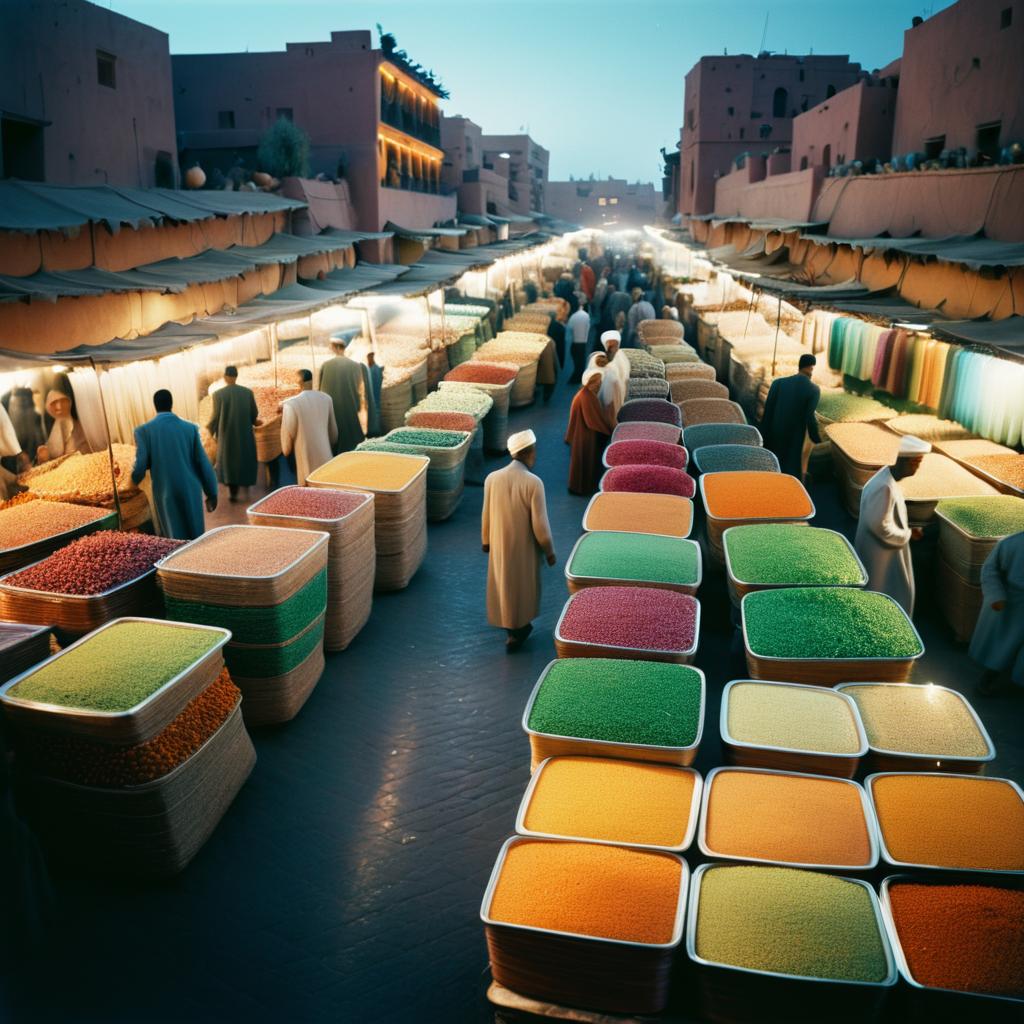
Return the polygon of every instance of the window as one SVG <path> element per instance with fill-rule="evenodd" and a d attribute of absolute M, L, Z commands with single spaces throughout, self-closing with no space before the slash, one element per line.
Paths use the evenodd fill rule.
<path fill-rule="evenodd" d="M 276 109 L 277 120 L 284 119 L 289 121 L 293 121 L 293 108 L 289 107 L 280 107 Z"/>
<path fill-rule="evenodd" d="M 740 127 L 739 132 L 739 139 L 742 140 L 745 138 L 745 129 L 744 127 Z"/>
<path fill-rule="evenodd" d="M 925 140 L 924 145 L 924 150 L 926 158 L 931 159 L 937 158 L 945 148 L 945 134 Z"/>
<path fill-rule="evenodd" d="M 728 116 L 733 116 L 735 112 L 735 108 L 731 106 L 727 107 L 727 112 Z"/>
<path fill-rule="evenodd" d="M 822 164 L 827 168 L 831 166 L 831 145 L 828 144 L 824 146 L 822 153 Z"/>
<path fill-rule="evenodd" d="M 617 205 L 619 201 L 617 197 L 613 197 L 608 200 L 609 205 Z"/>
<path fill-rule="evenodd" d="M 97 80 L 99 84 L 111 88 L 116 88 L 116 74 L 115 72 L 116 60 L 115 56 L 103 51 L 96 50 L 97 64 Z"/>
<path fill-rule="evenodd" d="M 1000 14 L 1000 28 L 1003 29 L 1010 27 L 1012 23 L 1012 8 L 1008 7 L 1002 10 Z"/>
<path fill-rule="evenodd" d="M 830 98 L 835 95 L 837 91 L 835 85 L 829 84 L 826 89 L 826 93 L 825 97 L 826 99 Z"/>
<path fill-rule="evenodd" d="M 779 87 L 775 89 L 773 96 L 773 112 L 772 116 L 776 118 L 782 118 L 787 116 L 788 100 L 788 93 L 785 88 Z"/>
<path fill-rule="evenodd" d="M 607 201 L 606 197 L 598 197 L 598 205 L 603 207 L 607 205 Z"/>
<path fill-rule="evenodd" d="M 689 191 L 692 193 L 694 190 L 694 166 L 691 162 L 690 168 L 689 181 Z"/>
<path fill-rule="evenodd" d="M 218 129 L 235 129 L 235 115 L 233 110 L 218 111 Z"/>
<path fill-rule="evenodd" d="M 979 155 L 993 162 L 998 156 L 1001 128 L 1001 121 L 996 121 L 983 124 L 977 126 L 976 139 L 976 146 Z"/>
<path fill-rule="evenodd" d="M 798 73 L 798 80 L 802 83 L 805 79 L 805 73 L 804 69 L 800 69 Z"/>
<path fill-rule="evenodd" d="M 688 130 L 693 130 L 694 128 L 695 121 L 693 108 L 691 108 L 687 111 L 686 120 Z"/>
<path fill-rule="evenodd" d="M 800 162 L 799 169 L 802 171 L 807 169 L 808 165 L 808 159 L 806 155 L 801 157 Z"/>

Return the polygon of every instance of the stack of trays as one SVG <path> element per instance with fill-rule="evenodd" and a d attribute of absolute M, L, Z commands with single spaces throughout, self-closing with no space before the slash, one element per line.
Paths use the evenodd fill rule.
<path fill-rule="evenodd" d="M 866 570 L 847 538 L 835 531 L 794 524 L 773 523 L 731 527 L 723 533 L 723 546 L 730 596 L 736 607 L 746 594 L 753 591 L 786 587 L 863 587 L 868 583 Z"/>
<path fill-rule="evenodd" d="M 912 1020 L 929 1021 L 953 1019 L 1018 1022 L 1024 1012 L 1024 965 L 1021 952 L 1020 929 L 1024 914 L 1024 893 L 1018 884 L 930 879 L 904 874 L 887 877 L 881 885 L 881 904 L 898 969 L 909 989 L 906 1011 Z"/>
<path fill-rule="evenodd" d="M 471 359 L 477 347 L 477 335 L 473 331 L 464 335 L 451 344 L 447 349 L 448 359 L 448 368 L 454 367 Z"/>
<path fill-rule="evenodd" d="M 169 618 L 230 628 L 233 637 L 224 654 L 233 679 L 244 695 L 243 712 L 247 725 L 274 724 L 290 720 L 298 713 L 319 680 L 324 668 L 323 644 L 327 593 L 328 534 L 297 529 L 241 525 L 214 529 L 157 563 L 157 574 Z"/>
<path fill-rule="evenodd" d="M 111 622 L 8 683 L 0 693 L 7 716 L 15 727 L 25 806 L 51 857 L 93 870 L 154 876 L 172 874 L 184 868 L 210 835 L 252 769 L 256 756 L 241 718 L 238 692 L 226 676 L 222 647 L 231 635 L 223 629 L 130 618 Z"/>
<path fill-rule="evenodd" d="M 655 440 L 618 440 L 611 443 L 605 450 L 603 457 L 603 463 L 606 468 L 629 465 L 658 465 L 681 470 L 686 469 L 688 458 L 687 450 L 677 443 L 673 444 Z"/>
<path fill-rule="evenodd" d="M 702 1016 L 712 1020 L 747 1021 L 842 1021 L 854 1024 L 875 1019 L 898 977 L 877 898 L 868 882 L 812 871 L 773 866 L 704 864 L 695 871 L 690 888 L 686 947 L 693 969 Z"/>
<path fill-rule="evenodd" d="M 425 354 L 423 359 L 413 367 L 410 379 L 410 385 L 411 391 L 409 403 L 401 412 L 401 417 L 404 418 L 404 413 L 407 409 L 425 398 L 430 389 L 428 383 L 428 358 Z"/>
<path fill-rule="evenodd" d="M 972 637 L 984 603 L 981 584 L 973 585 L 956 573 L 945 559 L 940 556 L 937 560 L 936 569 L 936 599 L 946 621 L 949 625 L 956 640 L 961 643 L 969 643 Z"/>
<path fill-rule="evenodd" d="M 657 319 L 640 321 L 637 329 L 641 342 L 646 345 L 665 344 L 671 342 L 682 343 L 684 332 L 683 326 L 679 321 L 672 319 Z"/>
<path fill-rule="evenodd" d="M 509 432 L 508 423 L 511 390 L 513 385 L 512 381 L 502 384 L 493 384 L 481 382 L 465 382 L 446 380 L 439 385 L 442 396 L 446 390 L 471 388 L 484 393 L 492 399 L 492 407 L 483 420 L 483 445 L 486 450 L 494 452 L 502 452 L 506 451 Z"/>
<path fill-rule="evenodd" d="M 426 417 L 449 414 L 472 417 L 476 423 L 466 462 L 466 481 L 472 483 L 482 483 L 485 475 L 484 460 L 484 420 L 494 405 L 490 396 L 482 391 L 471 388 L 457 389 L 449 387 L 440 388 L 409 412 L 406 417 L 406 425 L 436 426 L 440 424 L 424 421 L 420 423 L 413 422 L 421 415 Z M 442 429 L 459 429 L 459 427 L 448 425 Z"/>
<path fill-rule="evenodd" d="M 829 441 L 833 461 L 844 502 L 851 515 L 858 518 L 861 491 L 870 478 L 883 466 L 894 464 L 900 441 L 899 436 L 877 423 L 835 423 L 827 427 L 825 432 Z"/>
<path fill-rule="evenodd" d="M 626 398 L 630 400 L 645 398 L 654 398 L 667 400 L 669 396 L 669 386 L 666 380 L 649 377 L 636 377 L 630 376 Z"/>
<path fill-rule="evenodd" d="M 618 424 L 630 422 L 655 422 L 667 424 L 676 427 L 682 426 L 679 408 L 672 403 L 664 399 L 649 398 L 651 399 L 633 399 L 624 403 L 619 410 L 618 417 Z"/>
<path fill-rule="evenodd" d="M 516 833 L 528 836 L 614 844 L 681 853 L 693 842 L 700 808 L 701 776 L 691 768 L 602 757 L 566 756 L 547 758 L 537 766 L 522 801 L 516 821 Z"/>
<path fill-rule="evenodd" d="M 683 425 L 687 427 L 712 423 L 719 424 L 745 424 L 747 420 L 742 408 L 735 402 L 725 398 L 693 398 L 680 403 L 678 407 L 681 411 Z"/>
<path fill-rule="evenodd" d="M 915 662 L 924 652 L 924 646 L 911 620 L 893 599 L 882 593 L 837 587 L 769 589 L 748 593 L 741 602 L 741 617 L 748 670 L 754 678 L 830 686 L 840 682 L 874 680 L 905 682 L 911 675 Z"/>
<path fill-rule="evenodd" d="M 493 981 L 513 991 L 542 1000 L 611 1013 L 658 1013 L 667 1005 L 674 954 L 682 939 L 688 872 L 687 864 L 678 854 L 608 845 L 519 837 L 510 838 L 501 849 L 481 905 Z"/>
<path fill-rule="evenodd" d="M 869 745 L 871 767 L 875 771 L 943 771 L 957 773 L 982 773 L 986 764 L 995 758 L 995 748 L 980 719 L 968 701 L 956 691 L 932 684 L 919 685 L 907 684 L 899 685 L 865 682 L 841 684 L 837 689 L 851 697 L 857 704 Z"/>
<path fill-rule="evenodd" d="M 887 864 L 900 868 L 1024 874 L 1024 791 L 1012 780 L 969 775 L 880 773 L 869 776 L 865 784 L 872 801 L 879 830 L 881 857 Z"/>
<path fill-rule="evenodd" d="M 670 495 L 610 492 L 593 495 L 583 516 L 582 527 L 585 532 L 629 532 L 685 539 L 689 537 L 693 521 L 693 504 L 691 499 Z"/>
<path fill-rule="evenodd" d="M 413 404 L 413 387 L 411 378 L 407 377 L 401 380 L 385 382 L 381 390 L 380 407 L 381 427 L 385 432 L 403 425 L 405 414 Z"/>
<path fill-rule="evenodd" d="M 440 382 L 451 367 L 449 359 L 449 351 L 447 347 L 441 347 L 430 350 L 427 359 L 427 392 L 435 390 Z"/>
<path fill-rule="evenodd" d="M 800 481 L 788 474 L 750 471 L 708 472 L 700 477 L 700 490 L 706 514 L 706 528 L 710 554 L 719 565 L 725 563 L 724 532 L 731 527 L 761 523 L 806 523 L 815 516 L 815 508 L 810 496 Z"/>
<path fill-rule="evenodd" d="M 720 729 L 723 747 L 730 763 L 734 765 L 851 778 L 857 773 L 861 760 L 868 754 L 868 742 L 856 704 L 850 697 L 836 690 L 793 683 L 746 680 L 735 680 L 727 683 L 722 696 Z"/>
<path fill-rule="evenodd" d="M 699 362 L 679 362 L 668 364 L 665 371 L 667 379 L 672 389 L 672 400 L 676 401 L 674 388 L 677 382 L 682 382 L 694 379 L 715 380 L 715 369 L 707 363 Z"/>
<path fill-rule="evenodd" d="M 682 470 L 664 466 L 648 464 L 644 465 L 622 465 L 607 470 L 602 477 L 599 488 L 602 493 L 644 493 L 676 496 L 690 499 L 694 496 L 696 487 L 694 479 Z"/>
<path fill-rule="evenodd" d="M 348 452 L 340 455 L 313 472 L 307 481 L 310 486 L 360 490 L 373 493 L 375 498 L 376 591 L 404 590 L 422 563 L 427 551 L 426 482 L 430 461 L 426 457 L 380 452 Z"/>
<path fill-rule="evenodd" d="M 309 530 L 328 534 L 327 577 L 327 598 L 323 646 L 329 651 L 344 650 L 367 622 L 371 611 L 375 575 L 374 496 L 364 492 L 292 486 L 279 489 L 250 507 L 246 512 L 251 525 Z"/>
<path fill-rule="evenodd" d="M 509 405 L 513 408 L 525 407 L 534 401 L 537 382 L 539 355 L 538 358 L 528 362 L 516 363 L 518 371 L 512 384 L 509 395 Z M 501 353 L 500 349 L 493 350 L 488 359 L 488 349 L 486 345 L 475 354 L 472 361 L 488 362 L 495 360 L 508 361 L 509 357 Z M 490 347 L 499 343 L 489 342 Z"/>
<path fill-rule="evenodd" d="M 692 347 L 684 343 L 675 345 L 654 345 L 649 347 L 650 354 L 664 361 L 667 368 L 672 365 L 683 363 L 700 363 L 700 356 Z"/>
<path fill-rule="evenodd" d="M 646 661 L 603 658 L 572 658 L 552 661 L 543 671 L 527 703 L 522 722 L 531 744 L 531 768 L 535 769 L 545 758 L 568 756 L 612 758 L 689 767 L 696 759 L 702 735 L 705 711 L 705 682 L 703 672 L 689 666 Z"/>
<path fill-rule="evenodd" d="M 688 426 L 683 430 L 683 444 L 690 451 L 694 451 L 702 447 L 712 445 L 743 445 L 762 447 L 763 441 L 760 433 L 756 427 L 748 424 L 708 423 Z"/>
<path fill-rule="evenodd" d="M 577 541 L 566 564 L 565 573 L 570 595 L 588 587 L 632 585 L 670 590 L 683 594 L 695 595 L 701 583 L 702 573 L 700 549 L 696 542 L 687 539 L 633 532 L 600 531 L 584 533 Z"/>
<path fill-rule="evenodd" d="M 684 402 L 695 399 L 729 399 L 729 391 L 726 386 L 713 380 L 698 378 L 692 378 L 674 382 L 672 386 L 672 401 L 680 405 Z"/>
<path fill-rule="evenodd" d="M 5 682 L 46 658 L 50 651 L 50 635 L 48 626 L 14 622 L 0 622 L 0 682 Z"/>
<path fill-rule="evenodd" d="M 572 595 L 563 609 L 555 629 L 555 646 L 559 658 L 623 658 L 689 664 L 696 655 L 699 636 L 700 605 L 694 597 L 659 588 L 636 586 L 603 586 L 585 588 Z"/>
<path fill-rule="evenodd" d="M 617 424 L 611 436 L 611 443 L 616 443 L 627 440 L 647 440 L 676 445 L 680 445 L 681 435 L 681 428 L 674 424 L 648 421 L 631 421 Z"/>
<path fill-rule="evenodd" d="M 738 471 L 759 472 L 780 472 L 780 467 L 776 456 L 768 449 L 748 444 L 719 444 L 705 446 L 693 450 L 693 465 L 699 473 Z"/>
<path fill-rule="evenodd" d="M 34 563 L 81 536 L 101 530 L 118 529 L 117 513 L 106 509 L 55 501 L 31 500 L 0 510 L 0 572 L 7 573 Z"/>
<path fill-rule="evenodd" d="M 853 781 L 832 776 L 792 773 L 758 768 L 718 767 L 707 775 L 697 840 L 702 853 L 709 858 L 746 861 L 856 873 L 868 872 L 877 865 L 879 854 L 877 833 L 870 801 L 862 787 Z"/>
<path fill-rule="evenodd" d="M 427 457 L 430 463 L 427 475 L 427 518 L 431 521 L 443 521 L 452 515 L 460 503 L 464 489 L 466 461 L 473 438 L 473 433 L 463 431 L 441 430 L 430 428 L 404 427 L 390 432 L 382 438 L 367 440 L 357 446 L 357 450 L 383 452 Z"/>
<path fill-rule="evenodd" d="M 654 357 L 642 349 L 623 349 L 623 354 L 629 363 L 629 378 L 631 385 L 635 380 L 648 379 L 654 379 L 665 382 L 665 363 L 661 360 Z"/>

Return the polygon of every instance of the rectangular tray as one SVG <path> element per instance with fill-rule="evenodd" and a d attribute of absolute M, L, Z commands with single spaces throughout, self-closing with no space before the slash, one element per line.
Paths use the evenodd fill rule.
<path fill-rule="evenodd" d="M 11 548 L 0 548 L 0 572 L 7 573 L 24 568 L 33 563 L 41 560 L 77 538 L 93 532 L 110 529 L 118 529 L 117 512 L 110 511 L 94 521 Z"/>
<path fill-rule="evenodd" d="M 877 866 L 879 858 L 879 844 L 878 827 L 872 803 L 862 786 L 853 781 L 830 775 L 816 775 L 781 770 L 734 766 L 720 766 L 713 769 L 706 776 L 697 837 L 698 847 L 704 856 L 718 861 L 745 862 L 774 866 L 820 870 L 835 874 L 864 873 L 871 871 Z M 714 779 L 722 772 L 737 772 L 786 776 L 817 779 L 855 787 L 860 796 L 869 842 L 869 861 L 863 864 L 845 865 L 822 863 L 806 863 L 728 854 L 709 848 L 707 841 L 707 820 Z"/>
<path fill-rule="evenodd" d="M 373 455 L 393 458 L 414 459 L 422 459 L 421 469 L 411 477 L 402 488 L 382 488 L 348 482 L 344 483 L 338 483 L 314 480 L 313 477 L 318 470 L 314 470 L 307 481 L 307 486 L 345 490 L 359 491 L 376 495 L 400 495 L 413 488 L 426 473 L 431 460 L 426 456 L 407 455 L 403 453 L 385 452 L 374 451 Z"/>
<path fill-rule="evenodd" d="M 685 534 L 681 536 L 677 534 L 669 533 L 657 533 L 653 531 L 634 531 L 637 532 L 649 532 L 656 536 L 666 536 L 681 539 L 689 539 L 693 529 L 694 517 L 694 507 L 692 499 L 680 498 L 677 500 L 689 503 L 690 509 L 690 523 L 689 528 Z M 599 497 L 601 493 L 595 493 L 589 500 L 582 519 L 582 529 L 586 532 L 600 532 L 592 530 L 588 525 L 588 520 L 591 509 L 595 502 Z M 658 497 L 675 497 L 662 495 Z M 618 532 L 616 531 L 605 531 L 608 532 Z"/>
<path fill-rule="evenodd" d="M 693 544 L 697 552 L 697 579 L 691 583 L 671 583 L 609 577 L 583 576 L 574 574 L 569 570 L 577 550 L 587 536 L 586 531 L 577 539 L 567 560 L 564 571 L 570 595 L 581 588 L 596 586 L 641 586 L 659 589 L 664 589 L 690 596 L 696 596 L 703 580 L 703 563 L 699 545 L 693 540 L 680 539 L 681 543 Z"/>

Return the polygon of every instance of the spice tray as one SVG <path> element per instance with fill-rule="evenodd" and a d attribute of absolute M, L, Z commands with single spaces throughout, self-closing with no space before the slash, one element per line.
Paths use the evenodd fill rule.
<path fill-rule="evenodd" d="M 0 701 L 9 720 L 30 728 L 46 729 L 114 744 L 136 744 L 148 740 L 166 727 L 190 701 L 216 680 L 224 666 L 224 648 L 231 636 L 229 630 L 186 623 L 171 623 L 144 617 L 124 617 L 108 623 L 12 679 L 0 689 Z M 207 653 L 129 710 L 113 712 L 63 706 L 22 699 L 12 691 L 35 673 L 90 641 L 94 637 L 117 623 L 144 622 L 181 629 L 203 631 L 216 641 Z"/>
<path fill-rule="evenodd" d="M 5 581 L 16 573 L 0 577 L 0 617 L 12 621 L 44 622 L 56 629 L 73 636 L 80 636 L 113 619 L 128 615 L 158 616 L 162 610 L 155 569 L 149 569 L 138 577 L 96 594 L 86 595 L 64 594 L 21 587 Z"/>
<path fill-rule="evenodd" d="M 874 814 L 878 829 L 880 857 L 885 865 L 902 870 L 919 870 L 933 872 L 961 873 L 966 872 L 979 875 L 1012 876 L 1024 878 L 1024 869 L 987 868 L 978 866 L 962 867 L 930 863 L 904 861 L 897 858 L 887 846 L 885 829 L 877 809 L 875 787 L 878 780 L 893 777 L 910 779 L 915 777 L 935 778 L 933 773 L 880 772 L 869 775 L 864 781 L 864 787 L 874 807 Z M 984 777 L 974 774 L 943 773 L 942 777 L 961 779 L 980 785 L 1007 785 L 1024 806 L 1024 791 L 1015 781 L 1006 778 Z"/>
<path fill-rule="evenodd" d="M 639 457 L 625 458 L 621 461 L 612 461 L 618 456 L 627 454 L 622 450 L 631 444 L 635 439 L 621 439 L 617 441 L 612 441 L 606 446 L 602 455 L 602 465 L 606 470 L 616 468 L 616 466 L 639 465 L 665 465 L 665 463 L 657 463 Z M 682 471 L 686 471 L 690 453 L 678 443 L 661 442 L 645 438 L 653 444 L 663 444 L 667 446 L 662 454 L 667 456 L 677 464 L 666 467 Z"/>
<path fill-rule="evenodd" d="M 980 574 L 982 565 L 1001 538 L 993 537 L 975 537 L 968 533 L 950 519 L 941 509 L 937 509 L 935 515 L 939 528 L 938 546 L 940 555 L 954 572 L 969 583 L 976 586 L 980 585 Z"/>
<path fill-rule="evenodd" d="M 845 879 L 849 884 L 862 886 L 869 893 L 882 940 L 888 971 L 884 979 L 878 982 L 833 979 L 780 973 L 710 961 L 697 954 L 696 950 L 701 884 L 708 871 L 726 865 L 718 863 L 704 863 L 696 869 L 691 877 L 685 946 L 694 980 L 701 1017 L 722 1024 L 760 1024 L 764 1022 L 815 1024 L 861 1024 L 878 1019 L 891 990 L 896 985 L 899 976 L 876 895 L 870 884 L 854 877 Z M 788 938 L 780 931 L 779 942 Z"/>
<path fill-rule="evenodd" d="M 701 853 L 706 857 L 721 861 L 737 861 L 796 868 L 820 870 L 835 874 L 857 873 L 862 874 L 873 870 L 878 864 L 880 852 L 877 823 L 874 814 L 873 806 L 863 787 L 854 781 L 830 775 L 818 775 L 770 769 L 726 766 L 713 768 L 706 776 L 698 826 L 697 842 Z M 708 839 L 708 816 L 710 812 L 715 780 L 724 773 L 742 773 L 779 776 L 800 779 L 815 779 L 836 785 L 853 787 L 859 798 L 869 845 L 868 861 L 857 864 L 839 864 L 819 862 L 796 862 L 749 855 L 731 854 L 712 848 Z"/>
<path fill-rule="evenodd" d="M 653 845 L 621 839 L 606 839 L 583 835 L 572 834 L 568 831 L 556 833 L 531 830 L 526 824 L 530 806 L 545 769 L 552 761 L 552 757 L 545 757 L 534 769 L 518 811 L 515 828 L 517 834 L 537 838 L 558 839 L 607 845 L 626 846 L 633 848 L 678 853 L 682 853 L 691 846 L 696 833 L 701 804 L 701 796 L 703 784 L 700 774 L 691 767 L 672 766 L 672 770 L 689 774 L 692 778 L 693 788 L 689 810 L 685 816 L 680 818 L 680 837 L 678 843 L 669 846 Z M 636 798 L 639 803 L 643 804 L 643 793 L 637 793 Z"/>
<path fill-rule="evenodd" d="M 1024 1015 L 1024 999 L 926 986 L 915 978 L 907 960 L 894 919 L 890 890 L 898 883 L 929 884 L 976 882 L 990 885 L 996 882 L 994 878 L 958 875 L 954 878 L 913 874 L 897 874 L 886 877 L 881 883 L 879 897 L 882 915 L 900 977 L 907 988 L 903 994 L 903 1019 L 924 1024 L 949 1020 L 1018 1024 Z M 1003 887 L 1020 888 L 1020 880 L 999 879 L 998 884 Z"/>
<path fill-rule="evenodd" d="M 471 388 L 486 393 L 492 398 L 493 404 L 491 409 L 484 417 L 482 423 L 484 449 L 503 452 L 507 449 L 508 431 L 508 419 L 511 391 L 515 381 L 504 384 L 494 384 L 448 381 L 442 381 L 439 386 L 440 390 L 451 388 Z"/>
<path fill-rule="evenodd" d="M 759 680 L 741 680 L 730 681 L 724 688 L 721 700 L 720 729 L 723 748 L 729 763 L 735 766 L 803 773 L 849 779 L 855 776 L 862 760 L 868 753 L 868 742 L 856 703 L 845 694 L 821 687 L 813 687 L 816 693 L 832 695 L 849 712 L 859 743 L 858 749 L 852 753 L 833 753 L 767 745 L 742 741 L 732 735 L 729 728 L 729 710 L 733 687 L 751 682 L 797 690 L 805 690 L 807 684 Z"/>
<path fill-rule="evenodd" d="M 300 530 L 288 530 L 293 536 L 301 534 L 308 542 L 308 549 L 277 573 L 256 576 L 177 568 L 175 562 L 209 543 L 210 539 L 227 531 L 252 530 L 248 525 L 216 527 L 156 562 L 157 579 L 165 596 L 186 601 L 233 606 L 271 606 L 281 603 L 294 595 L 314 577 L 326 568 L 328 556 L 328 533 L 316 535 Z M 273 544 L 273 528 L 265 527 L 266 535 L 260 537 L 260 543 Z"/>
<path fill-rule="evenodd" d="M 702 584 L 702 564 L 700 548 L 696 541 L 679 539 L 678 544 L 691 547 L 695 553 L 696 575 L 692 580 L 674 582 L 650 581 L 639 578 L 620 578 L 609 576 L 598 576 L 577 574 L 572 571 L 573 560 L 580 547 L 587 539 L 589 535 L 585 532 L 577 540 L 566 563 L 565 574 L 569 593 L 573 594 L 582 589 L 595 586 L 640 586 L 673 591 L 694 597 Z M 618 531 L 605 531 L 604 536 L 615 536 Z M 636 537 L 636 534 L 622 533 L 621 536 Z"/>
<path fill-rule="evenodd" d="M 693 503 L 691 499 L 668 495 L 647 495 L 635 494 L 629 495 L 629 503 L 645 503 L 649 497 L 656 499 L 656 504 L 669 510 L 664 517 L 665 521 L 661 526 L 652 522 L 642 524 L 643 528 L 637 528 L 637 522 L 627 509 L 614 515 L 609 525 L 603 527 L 596 525 L 600 508 L 618 500 L 615 496 L 601 492 L 594 495 L 589 501 L 582 519 L 582 529 L 586 532 L 633 532 L 688 539 L 692 530 L 693 522 Z M 681 525 L 674 525 L 677 518 Z"/>
<path fill-rule="evenodd" d="M 490 917 L 491 905 L 507 852 L 518 843 L 558 842 L 511 836 L 502 846 L 483 897 L 480 915 L 485 927 L 492 977 L 496 983 L 511 990 L 551 1002 L 614 1013 L 655 1014 L 663 1010 L 667 1002 L 675 952 L 682 941 L 689 871 L 685 860 L 674 853 L 655 853 L 649 856 L 671 857 L 680 863 L 681 880 L 674 931 L 670 943 L 652 944 L 598 937 L 499 922 Z"/>
<path fill-rule="evenodd" d="M 694 598 L 696 606 L 693 643 L 688 649 L 675 651 L 655 649 L 647 649 L 572 640 L 562 636 L 561 627 L 569 606 L 568 601 L 560 615 L 554 631 L 554 642 L 558 658 L 584 657 L 589 658 L 617 658 L 691 664 L 695 657 L 699 646 L 701 615 L 701 603 Z"/>
<path fill-rule="evenodd" d="M 700 677 L 700 702 L 696 735 L 692 744 L 685 746 L 667 746 L 611 741 L 538 732 L 528 726 L 533 707 L 547 674 L 556 663 L 558 658 L 547 665 L 535 685 L 526 704 L 522 720 L 522 728 L 529 738 L 531 747 L 531 771 L 546 759 L 558 756 L 583 756 L 640 761 L 687 767 L 691 766 L 696 759 L 703 734 L 706 710 L 706 679 L 702 670 L 691 667 Z M 610 657 L 605 653 L 597 656 Z"/>
<path fill-rule="evenodd" d="M 236 708 L 204 745 L 164 777 L 138 786 L 119 788 L 91 787 L 26 773 L 19 781 L 24 806 L 49 855 L 74 867 L 106 874 L 114 873 L 147 876 L 167 876 L 183 870 L 210 836 L 255 765 L 256 755 L 243 722 L 240 706 Z"/>
<path fill-rule="evenodd" d="M 0 622 L 0 683 L 5 682 L 47 658 L 50 652 L 50 630 L 48 626 L 17 622 Z"/>
<path fill-rule="evenodd" d="M 647 418 L 643 416 L 641 410 L 638 406 L 644 406 L 645 411 L 653 408 L 652 403 L 658 403 L 658 412 L 664 407 L 664 411 L 671 416 L 673 420 L 659 420 L 655 422 L 664 422 L 671 426 L 682 427 L 682 421 L 678 407 L 666 400 L 650 399 L 633 399 L 625 402 L 620 409 L 618 415 L 618 425 L 628 422 L 648 422 Z"/>
<path fill-rule="evenodd" d="M 912 753 L 879 747 L 872 743 L 869 735 L 869 764 L 873 773 L 920 771 L 933 772 L 939 771 L 974 774 L 983 772 L 986 765 L 997 757 L 995 747 L 980 718 L 968 700 L 955 690 L 933 684 L 916 684 L 885 681 L 892 685 L 898 685 L 923 690 L 930 686 L 933 691 L 943 691 L 954 695 L 964 706 L 988 750 L 984 756 L 960 756 L 943 753 L 929 754 Z M 860 685 L 877 685 L 878 679 L 844 683 L 835 686 L 836 690 L 850 695 Z"/>
<path fill-rule="evenodd" d="M 96 520 L 17 547 L 9 548 L 0 546 L 0 573 L 6 574 L 26 567 L 43 559 L 57 550 L 84 535 L 103 530 L 118 530 L 118 520 L 116 512 L 109 512 Z"/>
<path fill-rule="evenodd" d="M 728 469 L 743 471 L 781 472 L 777 457 L 769 449 L 749 444 L 716 444 L 703 446 L 694 450 L 692 457 L 692 463 L 698 473 L 721 471 L 723 467 L 715 467 L 712 462 L 723 455 L 732 456 L 736 463 Z"/>
<path fill-rule="evenodd" d="M 622 440 L 653 440 L 665 443 L 680 444 L 682 435 L 681 428 L 672 424 L 654 421 L 639 421 L 633 420 L 627 424 L 619 424 L 614 428 L 609 445 Z M 638 437 L 636 433 L 639 429 L 650 436 Z"/>
<path fill-rule="evenodd" d="M 413 393 L 412 382 L 409 377 L 404 380 L 383 385 L 380 403 L 381 426 L 384 432 L 402 425 L 406 411 L 410 408 L 413 403 L 412 397 Z"/>

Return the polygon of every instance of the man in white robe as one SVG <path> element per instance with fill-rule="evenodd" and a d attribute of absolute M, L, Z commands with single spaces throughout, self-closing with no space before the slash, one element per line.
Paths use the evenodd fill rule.
<path fill-rule="evenodd" d="M 978 689 L 986 697 L 1000 692 L 1000 678 L 1003 672 L 1009 672 L 1013 683 L 1024 687 L 1024 530 L 1002 539 L 990 553 L 982 567 L 981 576 L 983 602 L 969 650 L 970 657 L 985 668 Z"/>
<path fill-rule="evenodd" d="M 551 567 L 556 559 L 548 516 L 543 482 L 530 471 L 536 461 L 536 437 L 531 429 L 511 435 L 507 444 L 512 460 L 509 465 L 488 475 L 484 484 L 482 523 L 482 543 L 484 552 L 489 554 L 487 596 L 488 621 L 491 625 L 505 629 L 508 635 L 506 646 L 509 651 L 517 649 L 532 631 L 532 621 L 539 613 L 541 589 L 540 566 L 543 557 Z"/>
<path fill-rule="evenodd" d="M 618 412 L 627 399 L 630 374 L 630 364 L 625 355 L 620 352 L 621 333 L 616 330 L 602 332 L 600 340 L 607 356 L 607 365 L 602 383 L 602 401 L 604 401 L 605 389 L 610 397 L 609 404 L 611 408 L 613 423 L 617 418 Z"/>
<path fill-rule="evenodd" d="M 338 430 L 332 398 L 326 393 L 312 389 L 312 372 L 306 369 L 297 371 L 296 378 L 302 390 L 300 394 L 286 400 L 282 406 L 281 441 L 283 454 L 287 456 L 294 451 L 296 463 L 296 477 L 299 485 L 304 485 L 310 473 L 333 458 L 333 445 L 338 441 Z"/>
<path fill-rule="evenodd" d="M 901 440 L 895 465 L 883 467 L 865 484 L 861 496 L 855 548 L 868 573 L 867 589 L 887 594 L 903 607 L 909 616 L 914 613 L 915 583 L 909 541 L 921 539 L 922 531 L 909 526 L 906 504 L 899 481 L 916 473 L 931 445 L 915 437 L 906 436 Z"/>

